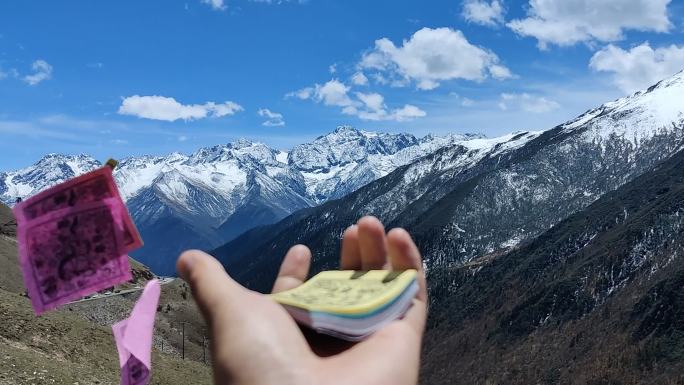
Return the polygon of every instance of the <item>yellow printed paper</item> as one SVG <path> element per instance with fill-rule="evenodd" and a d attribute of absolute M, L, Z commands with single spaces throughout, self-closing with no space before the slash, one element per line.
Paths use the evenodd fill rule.
<path fill-rule="evenodd" d="M 321 312 L 354 315 L 368 313 L 381 307 L 401 295 L 408 286 L 415 280 L 417 272 L 413 269 L 400 272 L 393 272 L 385 270 L 359 271 L 326 271 L 318 274 L 295 289 L 271 295 L 273 299 L 282 304 L 296 307 L 312 312 Z"/>

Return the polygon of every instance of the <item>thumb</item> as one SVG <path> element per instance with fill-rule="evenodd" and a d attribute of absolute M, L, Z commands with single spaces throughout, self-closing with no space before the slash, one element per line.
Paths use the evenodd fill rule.
<path fill-rule="evenodd" d="M 241 312 L 230 310 L 237 308 L 246 291 L 243 287 L 229 277 L 221 264 L 213 257 L 201 251 L 195 250 L 190 250 L 181 254 L 177 262 L 177 269 L 179 274 L 191 287 L 193 296 L 209 327 L 231 321 L 231 317 L 235 318 Z"/>

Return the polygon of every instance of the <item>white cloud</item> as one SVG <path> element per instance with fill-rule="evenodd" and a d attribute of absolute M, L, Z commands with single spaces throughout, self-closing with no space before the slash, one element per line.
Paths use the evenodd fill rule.
<path fill-rule="evenodd" d="M 500 101 L 498 105 L 501 110 L 506 111 L 512 105 L 527 112 L 539 114 L 550 112 L 560 108 L 560 104 L 552 100 L 550 100 L 544 97 L 534 96 L 527 93 L 502 93 L 500 96 Z"/>
<path fill-rule="evenodd" d="M 311 99 L 318 103 L 322 103 L 327 106 L 334 106 L 343 108 L 344 113 L 349 114 L 355 114 L 359 103 L 352 100 L 349 95 L 350 87 L 346 85 L 337 79 L 333 79 L 322 85 L 316 84 L 312 87 L 307 87 L 287 94 L 285 98 L 292 97 L 296 97 L 303 100 Z"/>
<path fill-rule="evenodd" d="M 271 127 L 284 126 L 285 124 L 282 114 L 274 112 L 266 108 L 262 108 L 257 111 L 259 116 L 267 118 L 267 120 L 262 123 L 262 125 Z"/>
<path fill-rule="evenodd" d="M 21 121 L 4 120 L 0 120 L 0 133 L 4 135 L 13 135 L 19 137 L 36 140 L 53 139 L 66 140 L 75 143 L 81 143 L 81 146 L 93 139 L 93 133 L 98 137 L 104 133 L 110 133 L 115 132 L 119 134 L 133 130 L 124 123 L 105 120 L 86 120 L 74 118 L 66 115 L 57 114 L 59 115 L 49 115 Z M 138 125 L 134 130 L 141 130 Z"/>
<path fill-rule="evenodd" d="M 329 70 L 330 74 L 335 74 L 337 71 L 337 64 L 336 63 L 329 66 Z"/>
<path fill-rule="evenodd" d="M 489 50 L 470 44 L 461 31 L 445 28 L 423 28 L 415 33 L 409 40 L 404 40 L 402 46 L 398 47 L 386 37 L 375 41 L 375 47 L 364 55 L 359 65 L 360 69 L 373 70 L 381 72 L 380 79 L 387 79 L 390 84 L 401 86 L 413 81 L 419 89 L 428 90 L 438 87 L 441 81 L 457 79 L 462 79 L 479 81 L 484 79 L 489 75 L 499 79 L 511 77 L 510 71 L 501 65 L 497 56 Z"/>
<path fill-rule="evenodd" d="M 407 104 L 403 107 L 389 111 L 383 109 L 377 111 L 367 110 L 359 111 L 355 114 L 362 120 L 377 121 L 389 121 L 404 122 L 427 116 L 426 112 L 413 105 Z"/>
<path fill-rule="evenodd" d="M 667 32 L 672 26 L 668 18 L 667 7 L 671 0 L 530 0 L 527 18 L 513 20 L 506 25 L 521 36 L 528 36 L 536 38 L 540 47 L 544 49 L 550 44 L 565 46 L 573 45 L 579 42 L 587 42 L 598 41 L 606 42 L 619 40 L 623 38 L 623 31 L 628 30 Z"/>
<path fill-rule="evenodd" d="M 363 86 L 368 85 L 368 79 L 365 75 L 364 73 L 359 71 L 360 72 L 356 72 L 352 77 L 351 80 L 353 84 L 359 86 Z"/>
<path fill-rule="evenodd" d="M 18 78 L 19 77 L 19 73 L 15 68 L 11 68 L 7 70 L 0 68 L 0 80 L 10 77 L 14 78 Z"/>
<path fill-rule="evenodd" d="M 243 107 L 236 103 L 229 101 L 222 103 L 209 102 L 202 104 L 185 105 L 177 102 L 174 98 L 154 95 L 155 96 L 143 96 L 136 95 L 124 98 L 122 103 L 118 110 L 118 114 L 135 116 L 142 118 L 167 121 L 186 120 L 193 120 L 202 119 L 210 116 L 217 117 L 232 115 L 240 111 L 243 111 Z"/>
<path fill-rule="evenodd" d="M 307 87 L 296 91 L 291 92 L 285 95 L 285 98 L 290 98 L 295 97 L 304 100 L 308 99 L 312 97 L 315 90 L 314 87 Z"/>
<path fill-rule="evenodd" d="M 313 87 L 307 87 L 291 93 L 287 94 L 286 97 L 296 97 L 304 100 L 312 98 L 317 102 L 321 102 L 328 106 L 348 107 L 354 105 L 348 94 L 350 88 L 343 83 L 336 79 L 333 79 L 322 85 L 317 84 Z"/>
<path fill-rule="evenodd" d="M 32 86 L 36 85 L 43 81 L 51 78 L 53 67 L 44 60 L 35 60 L 32 65 L 33 74 L 25 76 L 23 79 L 25 82 Z"/>
<path fill-rule="evenodd" d="M 430 108 L 427 116 L 406 125 L 414 135 L 423 135 L 431 132 L 435 134 L 454 132 L 480 132 L 492 137 L 520 130 L 546 130 L 558 125 L 606 102 L 622 96 L 622 92 L 603 81 L 597 81 L 595 74 L 574 77 L 572 83 L 563 77 L 556 77 L 550 81 L 539 80 L 524 82 L 519 89 L 504 90 L 505 92 L 526 93 L 555 101 L 560 107 L 548 113 L 538 114 L 528 112 L 512 101 L 503 101 L 499 92 L 494 95 L 484 94 L 467 94 L 464 88 L 461 95 L 474 99 L 475 104 L 467 108 L 459 106 L 462 100 L 453 94 L 439 93 L 430 97 Z M 501 110 L 497 105 L 501 102 L 506 102 L 508 110 Z"/>
<path fill-rule="evenodd" d="M 478 24 L 489 26 L 494 26 L 502 24 L 504 21 L 504 9 L 499 0 L 493 0 L 489 2 L 481 0 L 466 0 L 463 4 L 462 16 L 468 21 Z"/>
<path fill-rule="evenodd" d="M 227 8 L 225 4 L 224 5 L 224 0 L 201 0 L 202 3 L 210 5 L 212 9 L 216 10 L 220 10 L 222 11 L 226 9 Z"/>
<path fill-rule="evenodd" d="M 379 110 L 384 108 L 384 97 L 377 93 L 365 93 L 357 92 L 356 95 L 359 100 L 370 110 Z"/>
<path fill-rule="evenodd" d="M 177 136 L 179 137 L 177 138 L 179 142 L 184 142 L 188 140 L 188 137 L 184 135 L 179 135 L 181 136 Z"/>
<path fill-rule="evenodd" d="M 203 105 L 207 110 L 214 117 L 220 117 L 232 115 L 236 113 L 244 110 L 244 108 L 238 104 L 231 101 L 227 101 L 223 103 L 208 102 Z"/>
<path fill-rule="evenodd" d="M 309 99 L 328 106 L 340 107 L 343 114 L 356 116 L 363 120 L 371 120 L 375 121 L 384 120 L 403 122 L 426 116 L 426 112 L 415 106 L 407 104 L 404 107 L 390 110 L 386 107 L 383 96 L 377 93 L 368 93 L 356 92 L 352 97 L 349 93 L 351 88 L 335 78 L 322 85 L 317 84 L 313 87 L 308 87 L 288 94 L 287 97 L 297 97 L 304 100 Z"/>
<path fill-rule="evenodd" d="M 426 112 L 413 105 L 407 104 L 404 107 L 391 110 L 388 110 L 384 102 L 384 97 L 377 93 L 365 93 L 357 92 L 355 95 L 362 104 L 363 107 L 349 112 L 363 120 L 378 121 L 392 121 L 403 122 L 426 116 Z"/>
<path fill-rule="evenodd" d="M 390 120 L 395 120 L 400 122 L 412 120 L 418 118 L 427 116 L 427 113 L 414 105 L 406 104 L 403 108 L 393 110 L 390 114 Z"/>
<path fill-rule="evenodd" d="M 646 42 L 640 45 L 627 50 L 610 45 L 595 53 L 591 59 L 589 65 L 594 71 L 613 72 L 613 80 L 617 87 L 626 93 L 631 93 L 638 90 L 646 88 L 684 69 L 684 46 L 673 45 L 654 49 Z"/>
<path fill-rule="evenodd" d="M 461 102 L 461 105 L 464 107 L 471 107 L 475 105 L 475 101 L 471 99 L 464 97 Z"/>
<path fill-rule="evenodd" d="M 516 78 L 518 76 L 513 75 L 509 69 L 507 67 L 494 64 L 496 65 L 491 65 L 489 68 L 489 72 L 492 77 L 500 80 L 512 78 Z"/>

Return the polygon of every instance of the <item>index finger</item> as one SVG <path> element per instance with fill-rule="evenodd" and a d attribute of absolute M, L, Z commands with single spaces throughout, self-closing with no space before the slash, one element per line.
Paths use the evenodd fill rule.
<path fill-rule="evenodd" d="M 416 297 L 421 301 L 427 303 L 427 290 L 421 255 L 413 240 L 408 232 L 402 228 L 394 228 L 387 234 L 387 241 L 389 260 L 393 270 L 399 270 L 414 269 L 418 271 L 418 277 L 419 291 Z"/>

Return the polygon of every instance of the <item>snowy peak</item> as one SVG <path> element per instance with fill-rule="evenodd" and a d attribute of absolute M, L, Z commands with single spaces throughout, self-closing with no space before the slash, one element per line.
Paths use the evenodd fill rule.
<path fill-rule="evenodd" d="M 355 190 L 364 185 L 388 174 L 397 168 L 412 162 L 439 149 L 460 143 L 464 143 L 484 139 L 484 135 L 474 134 L 451 134 L 443 136 L 429 135 L 419 139 L 410 134 L 378 133 L 359 130 L 349 126 L 341 126 L 329 134 L 318 138 L 310 143 L 300 145 L 293 148 L 289 155 L 289 164 L 297 169 L 303 176 L 309 197 L 318 203 L 331 199 L 337 199 Z"/>
<path fill-rule="evenodd" d="M 655 90 L 660 89 L 672 87 L 684 87 L 684 70 L 682 70 L 672 76 L 672 77 L 664 79 L 652 86 L 648 88 L 645 92 L 651 92 Z"/>
<path fill-rule="evenodd" d="M 230 145 L 216 145 L 216 146 L 201 148 L 191 155 L 190 156 L 188 161 L 192 164 L 211 163 L 221 161 L 225 161 L 234 158 L 234 154 L 232 153 Z"/>
<path fill-rule="evenodd" d="M 120 189 L 123 199 L 128 200 L 136 195 L 146 188 L 155 184 L 164 173 L 171 172 L 188 160 L 188 156 L 177 153 L 173 153 L 165 157 L 148 156 L 148 155 L 137 157 L 127 158 L 121 161 L 114 174 Z"/>
<path fill-rule="evenodd" d="M 620 114 L 619 118 L 628 113 L 635 114 L 639 113 L 647 115 L 643 118 L 649 118 L 653 123 L 666 124 L 676 121 L 681 120 L 684 107 L 682 103 L 684 96 L 684 70 L 669 78 L 665 79 L 643 91 L 639 91 L 632 95 L 603 105 L 603 106 L 611 115 Z"/>
<path fill-rule="evenodd" d="M 254 143 L 249 140 L 245 138 L 241 138 L 230 144 L 228 145 L 231 147 L 237 149 L 241 149 L 250 147 L 254 145 L 256 143 Z"/>
<path fill-rule="evenodd" d="M 50 170 L 57 171 L 57 173 L 53 173 L 53 175 L 58 175 L 62 173 L 69 178 L 74 176 L 72 174 L 78 175 L 101 165 L 101 163 L 90 156 L 85 154 L 75 155 L 64 155 L 53 153 L 46 155 L 37 162 L 34 167 L 34 171 L 43 171 L 48 174 Z"/>
<path fill-rule="evenodd" d="M 22 169 L 5 173 L 0 173 L 0 201 L 9 205 L 14 204 L 16 198 L 24 198 L 35 194 L 49 187 L 60 183 L 101 166 L 101 163 L 88 155 L 63 155 L 51 153 L 45 156 L 33 165 Z"/>
<path fill-rule="evenodd" d="M 485 137 L 475 134 L 452 134 L 444 136 L 429 135 L 419 139 L 413 135 L 404 133 L 378 133 L 359 130 L 350 126 L 339 126 L 333 132 L 317 138 L 313 142 L 300 145 L 287 152 L 274 149 L 262 143 L 241 139 L 230 143 L 201 148 L 189 155 L 176 152 L 165 156 L 144 155 L 122 159 L 114 173 L 123 198 L 127 201 L 155 186 L 159 197 L 192 209 L 189 185 L 199 186 L 233 203 L 218 211 L 206 214 L 215 217 L 225 217 L 240 204 L 243 194 L 255 185 L 260 186 L 260 191 L 268 192 L 269 199 L 303 202 L 310 205 L 341 197 L 405 164 L 409 163 L 440 148 L 463 142 L 476 141 Z M 26 197 L 73 177 L 101 166 L 100 162 L 86 155 L 68 156 L 50 153 L 31 167 L 9 173 L 0 173 L 0 199 L 7 204 L 13 204 L 16 197 Z"/>
<path fill-rule="evenodd" d="M 418 140 L 413 135 L 407 134 L 380 134 L 371 132 L 361 131 L 349 126 L 341 126 L 331 133 L 320 137 L 309 143 L 295 146 L 289 154 L 289 163 L 304 171 L 312 171 L 318 169 L 328 169 L 332 167 L 366 160 L 371 155 L 392 155 L 404 148 L 418 144 Z"/>
<path fill-rule="evenodd" d="M 647 89 L 602 105 L 587 112 L 562 126 L 566 132 L 578 129 L 587 129 L 585 136 L 588 140 L 599 141 L 604 141 L 613 136 L 622 138 L 637 146 L 659 134 L 675 134 L 680 131 L 684 122 L 684 76 L 684 70 L 669 78 L 663 80 Z"/>
<path fill-rule="evenodd" d="M 486 138 L 486 135 L 478 133 L 466 133 L 462 134 L 458 133 L 452 133 L 444 136 L 437 136 L 433 134 L 429 134 L 419 139 L 419 143 L 428 143 L 438 141 L 449 142 L 453 143 L 472 140 L 475 139 L 482 139 Z"/>
<path fill-rule="evenodd" d="M 232 143 L 203 148 L 199 149 L 189 157 L 188 162 L 195 165 L 230 161 L 232 159 L 242 162 L 255 162 L 263 164 L 273 164 L 278 163 L 277 158 L 279 151 L 275 150 L 260 142 L 252 142 L 243 138 Z"/>

